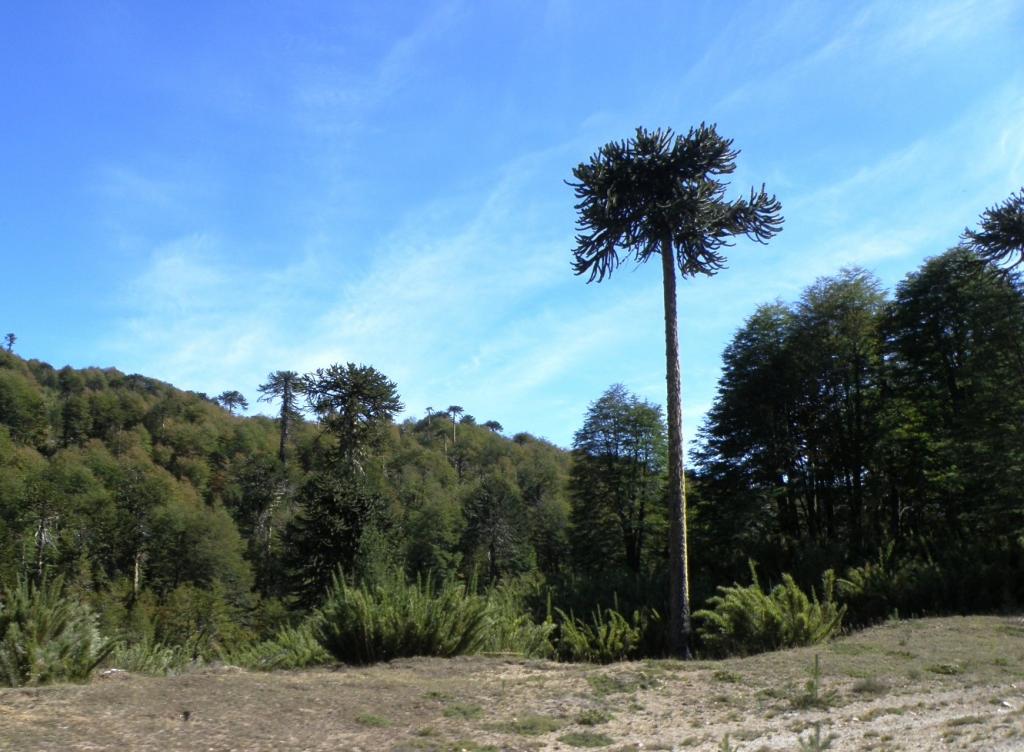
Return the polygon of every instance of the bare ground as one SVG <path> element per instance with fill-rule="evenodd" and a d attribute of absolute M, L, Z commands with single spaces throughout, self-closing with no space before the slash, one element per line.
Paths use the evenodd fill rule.
<path fill-rule="evenodd" d="M 891 623 L 817 647 L 716 662 L 647 661 L 602 667 L 561 664 L 497 656 L 456 659 L 411 659 L 365 668 L 341 668 L 299 672 L 253 673 L 229 667 L 200 669 L 173 677 L 157 678 L 110 672 L 88 684 L 0 690 L 0 750 L 363 750 L 452 751 L 605 749 L 610 750 L 799 750 L 816 730 L 836 750 L 1024 750 L 1024 620 L 1004 617 L 956 617 Z M 821 677 L 816 694 L 808 685 L 815 654 L 820 655 Z"/>

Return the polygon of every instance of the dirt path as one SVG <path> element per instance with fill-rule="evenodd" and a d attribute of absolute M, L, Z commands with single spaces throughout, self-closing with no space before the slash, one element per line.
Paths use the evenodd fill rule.
<path fill-rule="evenodd" d="M 1024 750 L 1024 628 L 1018 618 L 974 617 L 892 623 L 824 646 L 719 662 L 655 661 L 595 667 L 496 657 L 404 660 L 372 667 L 263 674 L 229 668 L 205 669 L 174 677 L 156 678 L 113 672 L 86 685 L 0 690 L 0 750 L 354 750 L 465 751 L 494 750 L 719 750 L 727 733 L 732 748 L 748 752 L 799 749 L 819 725 L 821 739 L 834 735 L 831 750 Z M 815 652 L 820 655 L 820 679 L 810 684 Z"/>

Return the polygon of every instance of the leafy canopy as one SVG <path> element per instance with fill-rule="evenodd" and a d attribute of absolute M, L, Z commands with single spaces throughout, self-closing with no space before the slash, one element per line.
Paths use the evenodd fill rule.
<path fill-rule="evenodd" d="M 732 244 L 732 237 L 742 234 L 763 244 L 782 229 L 781 205 L 774 195 L 752 189 L 748 198 L 725 201 L 727 183 L 718 178 L 733 173 L 738 150 L 732 148 L 732 140 L 719 136 L 714 125 L 702 124 L 681 137 L 670 130 L 637 128 L 634 139 L 610 142 L 572 171 L 576 182 L 569 182 L 577 199 L 578 231 L 573 267 L 576 274 L 589 273 L 589 281 L 601 281 L 621 263 L 620 252 L 643 263 L 667 241 L 672 245 L 680 272 L 685 276 L 712 275 L 725 266 L 725 258 L 719 250 Z"/>

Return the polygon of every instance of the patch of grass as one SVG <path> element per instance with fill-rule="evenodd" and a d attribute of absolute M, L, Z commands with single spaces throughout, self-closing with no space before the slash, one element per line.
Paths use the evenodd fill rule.
<path fill-rule="evenodd" d="M 868 722 L 887 715 L 902 715 L 906 712 L 905 708 L 893 706 L 889 707 L 878 707 L 870 709 L 861 716 L 861 721 Z"/>
<path fill-rule="evenodd" d="M 884 653 L 886 656 L 910 660 L 916 658 L 916 654 L 906 650 L 885 650 Z"/>
<path fill-rule="evenodd" d="M 958 727 L 968 725 L 980 724 L 986 722 L 984 717 L 973 715 L 969 715 L 951 719 L 944 724 L 948 727 Z"/>
<path fill-rule="evenodd" d="M 932 673 L 943 675 L 958 675 L 963 673 L 963 667 L 954 663 L 941 663 L 928 666 L 926 670 Z"/>
<path fill-rule="evenodd" d="M 614 694 L 627 693 L 655 688 L 660 685 L 660 680 L 642 671 L 634 674 L 627 673 L 613 674 L 602 673 L 589 675 L 586 679 L 598 697 L 603 697 Z"/>
<path fill-rule="evenodd" d="M 367 713 L 364 713 L 357 716 L 355 720 L 358 724 L 369 727 L 375 727 L 380 728 L 390 726 L 390 721 L 379 716 Z"/>
<path fill-rule="evenodd" d="M 743 681 L 743 677 L 739 673 L 725 669 L 718 669 L 712 673 L 712 678 L 719 682 L 732 683 L 739 683 Z"/>
<path fill-rule="evenodd" d="M 608 746 L 615 742 L 613 739 L 604 734 L 587 731 L 571 732 L 559 737 L 559 741 L 570 746 L 577 747 L 586 747 L 591 748 Z"/>
<path fill-rule="evenodd" d="M 498 726 L 499 730 L 526 736 L 538 736 L 560 730 L 564 726 L 564 722 L 558 719 L 546 716 L 530 715 L 503 723 Z"/>
<path fill-rule="evenodd" d="M 854 683 L 851 689 L 854 694 L 876 697 L 882 696 L 888 692 L 889 688 L 887 683 L 874 677 L 869 676 Z"/>
<path fill-rule="evenodd" d="M 459 718 L 469 720 L 478 718 L 482 715 L 482 710 L 480 706 L 463 703 L 453 703 L 444 708 L 443 716 L 450 718 Z"/>
<path fill-rule="evenodd" d="M 581 713 L 576 717 L 575 722 L 580 725 L 593 726 L 606 723 L 613 719 L 613 715 L 605 710 L 599 709 L 587 709 Z"/>

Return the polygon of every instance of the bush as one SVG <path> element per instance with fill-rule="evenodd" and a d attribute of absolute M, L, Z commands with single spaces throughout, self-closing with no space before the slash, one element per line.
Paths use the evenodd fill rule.
<path fill-rule="evenodd" d="M 176 673 L 193 661 L 193 650 L 188 646 L 171 646 L 149 640 L 134 643 L 120 642 L 111 655 L 109 665 L 128 672 L 159 676 Z"/>
<path fill-rule="evenodd" d="M 905 616 L 917 616 L 1019 609 L 1024 597 L 1024 543 L 1020 539 L 1000 538 L 932 546 L 924 541 L 912 541 L 899 557 L 892 543 L 881 549 L 876 559 L 849 569 L 838 583 L 840 595 L 849 608 L 851 618 L 858 626 L 882 621 L 895 613 Z M 936 556 L 932 552 L 933 546 L 940 553 Z"/>
<path fill-rule="evenodd" d="M 551 658 L 555 650 L 551 640 L 556 627 L 550 616 L 539 624 L 535 622 L 525 605 L 521 588 L 511 584 L 505 584 L 493 589 L 487 594 L 488 616 L 487 636 L 481 649 L 488 652 L 515 653 L 534 658 Z"/>
<path fill-rule="evenodd" d="M 329 663 L 332 657 L 316 638 L 315 631 L 315 621 L 309 621 L 297 628 L 287 627 L 280 630 L 274 638 L 237 650 L 224 657 L 229 663 L 256 670 L 298 669 Z"/>
<path fill-rule="evenodd" d="M 634 611 L 629 621 L 615 609 L 602 609 L 598 607 L 592 614 L 589 623 L 556 608 L 561 619 L 557 651 L 559 660 L 600 663 L 606 663 L 637 658 L 641 653 L 645 635 L 651 623 L 661 620 L 656 611 L 643 609 Z"/>
<path fill-rule="evenodd" d="M 63 580 L 59 578 L 36 586 L 21 578 L 15 587 L 5 587 L 0 598 L 0 680 L 12 686 L 34 685 L 57 681 L 84 681 L 113 648 L 112 643 L 101 639 L 97 626 L 97 616 L 86 606 L 64 595 Z"/>
<path fill-rule="evenodd" d="M 754 563 L 750 562 L 752 585 L 746 586 L 719 587 L 720 594 L 708 599 L 712 608 L 695 612 L 694 617 L 702 622 L 698 630 L 707 649 L 717 655 L 754 653 L 814 644 L 824 641 L 839 631 L 846 608 L 834 602 L 835 576 L 832 570 L 825 571 L 821 601 L 812 589 L 810 597 L 802 591 L 789 574 L 784 574 L 782 583 L 766 593 L 759 583 Z"/>
<path fill-rule="evenodd" d="M 491 623 L 487 600 L 469 591 L 465 585 L 448 579 L 438 588 L 431 577 L 420 578 L 414 583 L 408 583 L 401 572 L 394 571 L 380 577 L 376 584 L 350 585 L 336 575 L 316 623 L 314 632 L 318 640 L 335 659 L 348 663 L 368 663 L 410 656 L 450 656 L 477 652 L 486 644 Z"/>

